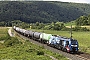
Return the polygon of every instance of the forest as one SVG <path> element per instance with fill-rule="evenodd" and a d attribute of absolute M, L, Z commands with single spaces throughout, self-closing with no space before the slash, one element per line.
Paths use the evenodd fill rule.
<path fill-rule="evenodd" d="M 59 21 L 62 22 L 68 22 L 74 20 L 75 20 L 81 16 L 85 15 L 86 16 L 90 14 L 90 4 L 82 4 L 74 3 L 60 2 L 51 2 L 39 1 L 40 2 L 31 1 L 33 2 L 29 1 L 31 2 L 27 1 L 26 2 L 24 1 L 25 2 L 21 1 L 23 2 L 19 1 L 15 2 L 16 1 L 9 2 L 11 1 L 1 1 L 0 4 L 0 22 L 4 21 L 6 22 L 16 20 L 18 20 L 29 23 L 34 23 L 38 22 L 43 23 L 51 23 L 52 21 L 55 22 Z"/>

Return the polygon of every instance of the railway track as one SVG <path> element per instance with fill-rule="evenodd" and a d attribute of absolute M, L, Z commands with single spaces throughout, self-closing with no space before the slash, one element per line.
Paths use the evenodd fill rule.
<path fill-rule="evenodd" d="M 83 53 L 79 53 L 79 54 L 70 54 L 46 45 L 46 44 L 43 44 L 31 39 L 30 39 L 18 33 L 17 33 L 22 38 L 26 40 L 28 40 L 33 43 L 39 45 L 39 46 L 43 46 L 45 49 L 51 50 L 52 52 L 59 53 L 59 54 L 62 54 L 63 56 L 67 57 L 69 60 L 90 60 L 90 57 L 89 57 L 90 55 L 88 55 L 86 56 L 86 54 Z M 82 55 L 84 55 L 82 56 Z M 84 57 L 85 56 L 85 57 Z"/>

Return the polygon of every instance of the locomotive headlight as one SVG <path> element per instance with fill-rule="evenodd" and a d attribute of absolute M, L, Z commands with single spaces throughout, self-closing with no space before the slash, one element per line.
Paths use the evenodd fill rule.
<path fill-rule="evenodd" d="M 79 48 L 78 47 L 78 49 L 79 49 Z"/>
<path fill-rule="evenodd" d="M 70 45 L 73 47 L 77 47 L 77 45 Z"/>

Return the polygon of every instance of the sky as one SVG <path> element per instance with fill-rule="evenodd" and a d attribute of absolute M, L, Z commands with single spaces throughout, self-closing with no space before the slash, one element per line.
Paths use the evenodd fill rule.
<path fill-rule="evenodd" d="M 90 0 L 44 0 L 43 1 L 57 1 L 68 2 L 81 3 L 89 3 L 90 5 Z M 0 0 L 1 1 L 18 1 L 18 0 Z M 33 1 L 35 0 L 32 0 L 27 0 L 29 1 Z M 23 1 L 24 0 L 20 0 L 19 1 Z M 40 0 L 39 1 L 41 1 L 42 1 L 42 0 Z M 37 1 L 37 0 L 34 1 Z"/>
<path fill-rule="evenodd" d="M 48 1 L 59 1 L 66 2 L 70 2 L 81 3 L 90 3 L 90 0 L 45 0 Z"/>

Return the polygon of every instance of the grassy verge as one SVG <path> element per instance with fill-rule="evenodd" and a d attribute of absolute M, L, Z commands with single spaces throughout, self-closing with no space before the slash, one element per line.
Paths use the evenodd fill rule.
<path fill-rule="evenodd" d="M 3 44 L 6 39 L 8 38 L 8 32 L 7 31 L 8 29 L 4 27 L 0 27 L 0 49 L 5 48 L 5 45 Z"/>
<path fill-rule="evenodd" d="M 17 35 L 14 35 L 17 37 L 12 37 L 8 36 L 8 40 L 5 40 L 5 43 L 0 43 L 0 60 L 52 60 L 52 58 L 48 57 L 51 56 L 59 60 L 69 60 L 67 58 L 62 56 L 62 55 L 54 53 L 54 52 L 49 51 L 45 49 L 44 48 L 44 47 L 39 46 L 30 42 L 27 40 L 27 41 L 21 38 Z M 6 28 L 6 33 L 4 33 L 5 36 L 7 33 L 7 29 Z M 17 40 L 21 41 L 23 43 L 19 43 Z M 0 32 L 0 33 L 4 31 L 5 29 Z M 5 45 L 8 44 L 9 44 L 9 46 Z M 46 53 L 47 55 L 45 55 Z M 48 54 L 49 56 L 47 56 Z"/>
<path fill-rule="evenodd" d="M 0 27 L 0 41 L 4 40 L 8 35 L 8 31 L 7 33 L 8 28 Z"/>
<path fill-rule="evenodd" d="M 10 59 L 23 60 L 52 60 L 50 57 L 45 55 L 46 54 L 47 54 L 54 57 L 55 58 L 59 60 L 66 60 L 68 59 L 59 54 L 57 54 L 53 52 L 47 50 L 42 47 L 32 43 L 28 41 L 25 41 L 24 44 L 19 44 L 6 48 L 0 49 L 0 58 L 3 59 Z"/>

